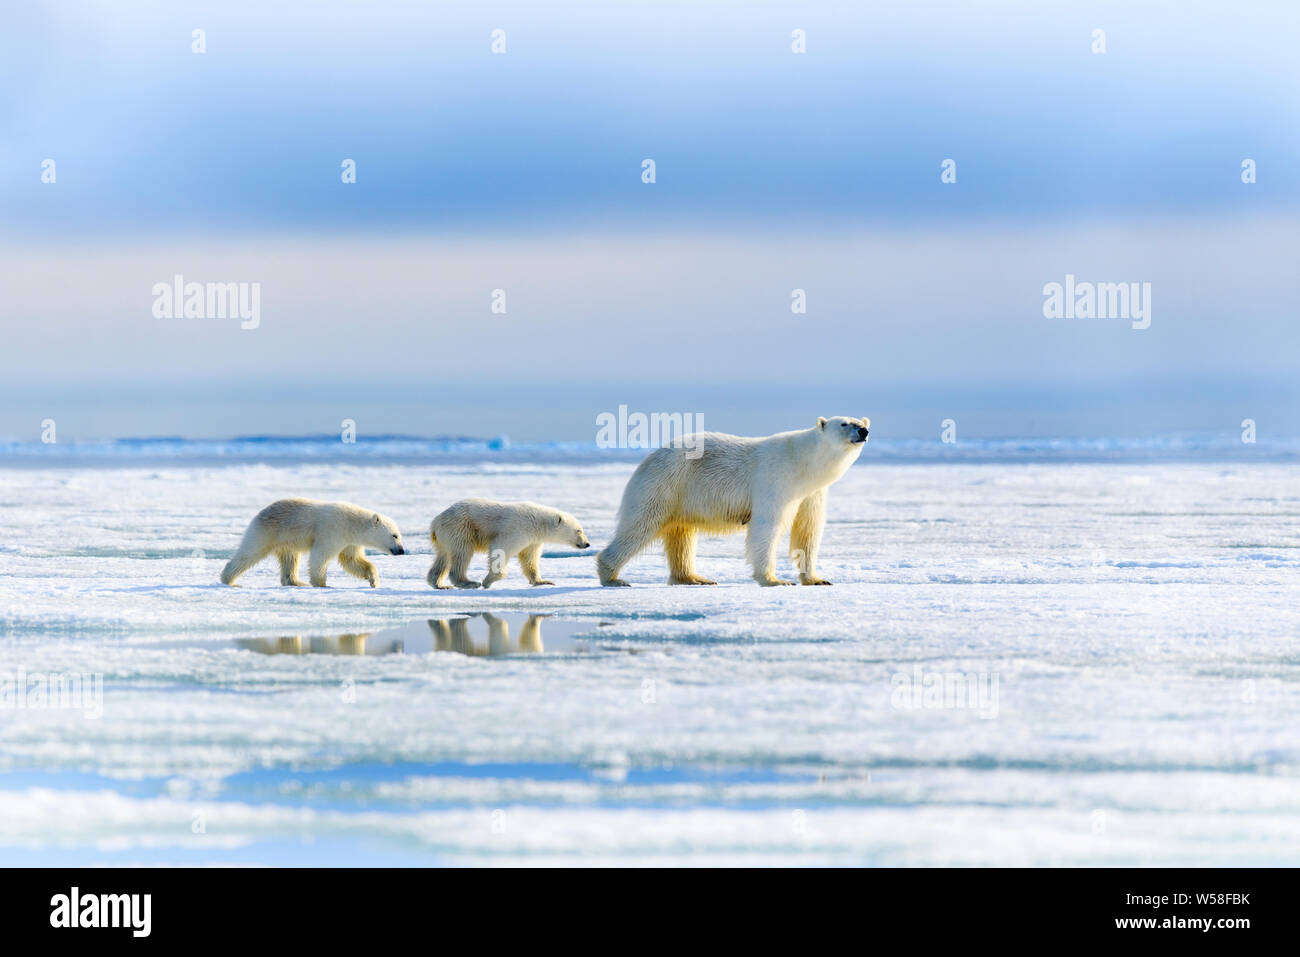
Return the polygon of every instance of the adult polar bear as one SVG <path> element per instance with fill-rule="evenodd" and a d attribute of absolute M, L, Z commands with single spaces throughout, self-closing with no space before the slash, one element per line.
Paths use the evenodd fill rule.
<path fill-rule="evenodd" d="M 756 581 L 765 586 L 795 584 L 775 577 L 775 550 L 783 530 L 791 528 L 790 549 L 804 585 L 831 584 L 816 574 L 816 560 L 823 529 L 826 491 L 857 459 L 869 434 L 869 418 L 820 418 L 812 428 L 759 438 L 700 432 L 653 451 L 638 467 L 623 492 L 614 539 L 596 558 L 602 585 L 628 585 L 617 576 L 625 564 L 656 539 L 663 540 L 670 570 L 670 584 L 716 584 L 695 573 L 694 560 L 697 531 L 721 535 L 747 528 L 747 555 Z"/>

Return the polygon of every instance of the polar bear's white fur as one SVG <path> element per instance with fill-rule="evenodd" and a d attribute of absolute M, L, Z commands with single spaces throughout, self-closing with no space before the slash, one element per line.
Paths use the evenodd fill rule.
<path fill-rule="evenodd" d="M 248 527 L 238 550 L 222 571 L 221 582 L 232 586 L 238 577 L 274 551 L 279 559 L 282 585 L 305 585 L 298 577 L 299 554 L 308 553 L 309 580 L 313 586 L 325 587 L 327 566 L 336 556 L 344 570 L 376 587 L 378 578 L 374 565 L 365 559 L 363 549 L 369 547 L 396 555 L 405 554 L 400 532 L 392 520 L 372 510 L 342 502 L 327 502 L 293 498 L 275 501 L 256 515 Z"/>
<path fill-rule="evenodd" d="M 475 588 L 480 585 L 467 577 L 469 563 L 476 552 L 486 551 L 489 555 L 489 571 L 481 583 L 484 588 L 505 577 L 507 564 L 512 556 L 517 556 L 521 568 L 532 585 L 549 585 L 554 583 L 540 578 L 538 563 L 542 543 L 562 543 L 585 549 L 591 544 L 577 521 L 571 514 L 531 502 L 504 503 L 474 498 L 456 502 L 433 519 L 430 532 L 437 556 L 427 576 L 429 585 L 444 590 L 449 573 L 454 587 Z"/>
<path fill-rule="evenodd" d="M 598 571 L 603 585 L 627 585 L 617 576 L 626 563 L 656 539 L 662 538 L 670 567 L 670 584 L 715 584 L 694 572 L 696 532 L 718 534 L 747 529 L 747 554 L 756 580 L 763 585 L 795 584 L 775 577 L 775 548 L 784 529 L 791 528 L 790 549 L 804 585 L 830 584 L 816 574 L 816 561 L 823 529 L 826 489 L 855 462 L 868 438 L 869 418 L 819 418 L 815 427 L 755 439 L 711 432 L 688 436 L 652 452 L 637 468 L 623 492 L 615 538 L 597 556 Z"/>

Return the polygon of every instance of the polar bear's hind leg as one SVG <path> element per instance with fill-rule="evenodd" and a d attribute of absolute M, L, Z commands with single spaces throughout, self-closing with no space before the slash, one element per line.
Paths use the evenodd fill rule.
<path fill-rule="evenodd" d="M 260 536 L 255 536 L 247 535 L 239 548 L 223 569 L 221 576 L 222 583 L 226 585 L 234 585 L 237 579 L 269 555 L 272 550 L 270 546 L 264 546 L 260 540 Z"/>
<path fill-rule="evenodd" d="M 299 555 L 296 550 L 289 548 L 282 548 L 277 551 L 281 572 L 281 586 L 305 586 L 306 582 L 302 581 L 298 576 L 299 564 Z"/>
<path fill-rule="evenodd" d="M 468 578 L 468 569 L 474 553 L 471 547 L 458 546 L 449 556 L 450 574 L 453 585 L 458 588 L 476 588 L 480 587 L 478 582 Z"/>
<path fill-rule="evenodd" d="M 445 582 L 450 568 L 450 562 L 446 553 L 440 547 L 427 575 L 428 584 L 435 589 L 447 589 L 452 587 Z"/>
<path fill-rule="evenodd" d="M 641 525 L 621 523 L 613 540 L 597 556 L 597 567 L 601 584 L 607 586 L 628 586 L 627 582 L 617 577 L 624 565 L 653 542 L 660 534 L 658 528 L 652 531 Z"/>
<path fill-rule="evenodd" d="M 664 530 L 663 538 L 665 551 L 670 571 L 669 583 L 676 585 L 715 585 L 716 582 L 697 575 L 694 565 L 697 533 L 693 526 L 674 525 Z"/>

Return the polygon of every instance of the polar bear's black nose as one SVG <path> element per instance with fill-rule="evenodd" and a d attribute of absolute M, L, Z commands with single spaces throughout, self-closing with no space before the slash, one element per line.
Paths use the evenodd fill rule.
<path fill-rule="evenodd" d="M 405 554 L 405 549 L 401 546 L 394 546 L 390 552 L 394 555 L 401 555 Z"/>
<path fill-rule="evenodd" d="M 864 439 L 868 436 L 869 432 L 868 428 L 863 427 L 859 427 L 858 430 L 859 437 Z"/>

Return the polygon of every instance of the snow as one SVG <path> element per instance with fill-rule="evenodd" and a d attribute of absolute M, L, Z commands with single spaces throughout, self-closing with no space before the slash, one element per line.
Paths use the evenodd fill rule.
<path fill-rule="evenodd" d="M 521 455 L 500 459 L 404 463 L 28 465 L 0 471 L 0 675 L 102 675 L 101 716 L 82 708 L 0 707 L 0 863 L 711 864 L 1290 864 L 1300 848 L 1300 655 L 1300 493 L 1294 465 L 1278 462 L 872 462 L 870 451 L 832 491 L 820 570 L 834 587 L 761 589 L 748 579 L 741 537 L 701 540 L 698 565 L 717 588 L 666 587 L 663 555 L 648 552 L 625 570 L 633 589 L 598 588 L 590 554 L 548 545 L 541 566 L 555 588 L 527 588 L 517 568 L 491 591 L 435 592 L 427 586 L 429 518 L 459 496 L 538 500 L 575 513 L 598 549 L 610 537 L 616 504 L 633 462 Z M 333 567 L 328 590 L 281 588 L 271 561 L 228 589 L 216 577 L 255 511 L 288 494 L 357 501 L 395 517 L 414 555 L 374 555 L 381 586 L 372 590 Z M 462 621 L 478 651 L 490 650 L 486 612 L 497 615 L 516 643 L 527 615 L 538 615 L 542 651 L 492 655 L 435 651 L 437 622 Z M 926 694 L 928 681 L 984 690 L 981 708 L 968 701 Z"/>

